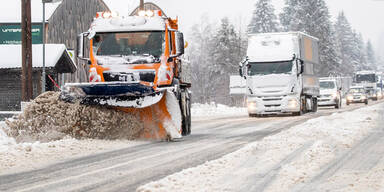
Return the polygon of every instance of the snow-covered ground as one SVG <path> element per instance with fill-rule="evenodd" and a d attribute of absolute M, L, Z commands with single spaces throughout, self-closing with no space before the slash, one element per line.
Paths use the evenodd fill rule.
<path fill-rule="evenodd" d="M 33 143 L 16 143 L 14 139 L 7 136 L 3 131 L 8 128 L 4 122 L 0 122 L 0 174 L 3 174 L 12 169 L 12 173 L 19 170 L 25 171 L 34 169 L 50 163 L 63 161 L 69 158 L 74 158 L 102 152 L 124 148 L 136 145 L 141 144 L 144 142 L 117 140 L 118 141 L 96 140 L 94 139 L 78 140 L 68 137 L 61 140 L 44 143 L 37 142 Z"/>
<path fill-rule="evenodd" d="M 359 109 L 354 111 L 334 114 L 313 119 L 275 135 L 267 137 L 260 141 L 252 143 L 237 151 L 221 158 L 196 167 L 187 169 L 164 178 L 147 184 L 138 188 L 138 192 L 195 191 L 290 191 L 299 185 L 309 181 L 320 172 L 322 167 L 333 161 L 337 155 L 351 149 L 355 144 L 373 131 L 377 126 L 378 121 L 383 110 L 384 104 L 380 104 Z M 356 191 L 355 185 L 366 191 L 376 191 L 384 186 L 384 167 L 382 162 L 370 173 L 355 175 L 336 175 L 332 182 L 349 180 L 348 188 L 339 188 L 339 191 Z"/>
<path fill-rule="evenodd" d="M 191 115 L 192 113 L 192 118 L 193 120 L 209 118 L 213 118 L 232 117 L 246 116 L 248 115 L 247 108 L 234 107 L 230 107 L 225 105 L 212 103 L 210 104 L 200 104 L 194 103 L 196 104 L 192 104 Z"/>
<path fill-rule="evenodd" d="M 117 149 L 124 148 L 144 143 L 144 142 L 120 140 L 111 141 L 90 139 L 79 140 L 69 137 L 59 140 L 46 143 L 34 142 L 36 143 L 17 143 L 14 138 L 9 137 L 5 134 L 5 130 L 8 128 L 4 121 L 0 121 L 0 173 L 4 173 L 10 170 L 14 171 L 21 170 L 29 170 L 37 168 L 50 163 L 67 160 L 69 158 L 74 158 Z M 192 110 L 192 114 L 194 118 L 210 118 L 232 116 L 246 115 L 246 108 L 236 108 L 223 105 L 194 104 Z"/>

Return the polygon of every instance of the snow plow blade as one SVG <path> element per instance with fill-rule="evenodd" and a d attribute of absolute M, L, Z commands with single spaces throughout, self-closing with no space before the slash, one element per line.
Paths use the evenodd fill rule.
<path fill-rule="evenodd" d="M 128 113 L 133 114 L 137 114 L 143 124 L 144 130 L 141 135 L 141 139 L 150 140 L 166 140 L 170 141 L 182 138 L 181 121 L 181 114 L 176 98 L 173 93 L 166 91 L 164 95 L 159 102 L 155 104 L 145 108 L 130 108 L 118 107 L 115 109 Z"/>
<path fill-rule="evenodd" d="M 117 107 L 140 108 L 144 108 L 152 105 L 160 101 L 163 96 L 163 92 L 155 92 L 153 88 L 137 83 L 74 83 L 72 84 L 66 84 L 63 90 L 60 95 L 60 99 L 67 102 L 74 103 L 80 102 L 80 104 L 88 105 L 109 106 Z"/>
<path fill-rule="evenodd" d="M 127 113 L 135 115 L 143 125 L 143 129 L 140 135 L 139 139 L 152 140 L 172 140 L 181 138 L 181 113 L 176 96 L 171 92 L 165 91 L 155 92 L 153 88 L 141 84 L 123 83 L 83 83 L 79 84 L 66 84 L 64 89 L 60 95 L 60 99 L 66 102 L 74 103 L 78 102 L 83 105 L 89 105 L 107 107 Z"/>

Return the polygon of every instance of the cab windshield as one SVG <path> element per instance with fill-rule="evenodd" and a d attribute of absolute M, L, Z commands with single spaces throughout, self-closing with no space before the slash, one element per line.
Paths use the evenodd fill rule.
<path fill-rule="evenodd" d="M 376 75 L 374 74 L 360 74 L 356 75 L 356 82 L 358 83 L 367 82 L 376 83 Z"/>
<path fill-rule="evenodd" d="M 335 86 L 334 82 L 330 81 L 322 81 L 324 82 L 320 82 L 320 89 L 334 89 L 335 87 Z"/>
<path fill-rule="evenodd" d="M 93 40 L 94 51 L 97 56 L 126 56 L 139 57 L 137 56 L 159 58 L 162 54 L 164 49 L 165 39 L 165 33 L 161 31 L 156 31 L 152 32 L 141 32 L 119 33 L 102 33 L 96 34 Z"/>
<path fill-rule="evenodd" d="M 280 62 L 262 63 L 248 63 L 250 64 L 248 68 L 248 75 L 251 76 L 261 75 L 280 74 L 291 74 L 292 72 L 292 65 L 293 65 L 292 61 L 282 61 L 284 62 Z"/>

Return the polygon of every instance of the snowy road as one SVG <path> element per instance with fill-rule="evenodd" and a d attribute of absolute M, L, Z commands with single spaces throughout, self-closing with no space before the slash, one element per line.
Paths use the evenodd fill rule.
<path fill-rule="evenodd" d="M 188 168 L 200 165 L 207 161 L 214 160 L 240 149 L 245 145 L 282 132 L 316 117 L 327 116 L 337 112 L 333 109 L 321 109 L 318 113 L 305 115 L 300 117 L 289 117 L 249 118 L 245 116 L 230 118 L 202 119 L 194 118 L 193 125 L 193 134 L 182 141 L 169 143 L 159 142 L 145 143 L 117 150 L 66 161 L 35 170 L 7 175 L 0 175 L 0 191 L 135 191 L 138 187 L 151 181 L 155 181 Z M 384 144 L 378 139 L 383 137 L 383 132 L 377 131 L 352 148 L 350 152 L 343 153 L 333 161 L 312 181 L 297 186 L 296 190 L 303 191 L 325 187 L 329 187 L 329 185 L 322 186 L 324 182 L 330 179 L 337 185 L 343 177 L 356 177 L 356 172 L 349 172 L 351 168 L 371 170 L 370 168 L 383 165 L 382 158 L 384 150 L 379 150 Z M 265 176 L 260 179 L 258 185 L 250 186 L 257 181 L 249 181 L 243 190 L 256 186 L 263 191 L 265 184 L 273 180 L 275 171 L 280 170 L 281 166 L 273 167 L 267 171 Z M 303 151 L 313 143 L 308 143 L 289 154 L 283 159 L 282 164 L 288 164 L 292 162 L 295 156 Z M 351 105 L 338 111 L 351 111 L 364 105 Z M 364 163 L 359 160 L 363 155 L 368 163 Z M 367 172 L 357 172 L 363 174 L 375 174 Z M 363 150 L 368 148 L 376 151 Z"/>

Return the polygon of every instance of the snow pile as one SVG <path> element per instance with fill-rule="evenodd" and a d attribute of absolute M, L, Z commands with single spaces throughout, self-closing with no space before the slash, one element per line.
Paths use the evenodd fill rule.
<path fill-rule="evenodd" d="M 15 140 L 12 138 L 8 137 L 4 131 L 8 129 L 5 123 L 5 122 L 1 121 L 3 122 L 0 122 L 0 153 L 7 150 L 9 145 L 10 146 L 16 144 Z"/>
<path fill-rule="evenodd" d="M 119 139 L 133 139 L 138 138 L 143 130 L 143 126 L 137 116 L 119 111 L 100 107 L 82 105 L 65 103 L 58 99 L 59 93 L 55 92 L 46 92 L 34 100 L 31 104 L 27 106 L 23 113 L 14 119 L 5 121 L 9 128 L 6 132 L 9 136 L 13 137 L 19 142 L 30 142 L 37 141 L 44 142 L 61 139 L 67 136 L 71 136 L 75 138 Z"/>
<path fill-rule="evenodd" d="M 192 118 L 216 117 L 222 117 L 237 116 L 235 117 L 242 116 L 246 116 L 248 115 L 247 108 L 234 107 L 230 107 L 225 105 L 212 103 L 210 104 L 200 104 L 194 103 L 196 104 L 192 104 L 192 107 L 191 112 Z"/>
<path fill-rule="evenodd" d="M 136 189 L 140 192 L 185 191 L 281 191 L 291 191 L 294 186 L 308 181 L 318 173 L 322 167 L 333 160 L 336 154 L 349 149 L 358 141 L 370 133 L 377 124 L 383 105 L 375 105 L 377 106 L 368 107 L 351 112 L 337 113 L 328 116 L 316 118 L 275 135 L 267 137 L 258 142 L 252 143 L 235 152 L 213 161 L 208 162 L 194 168 L 190 168 L 166 177 L 158 181 L 149 183 Z"/>

